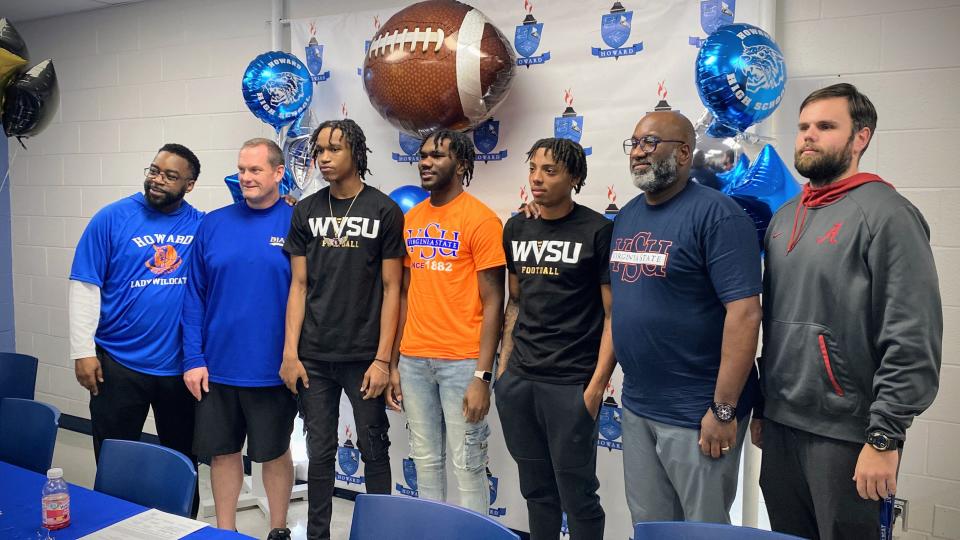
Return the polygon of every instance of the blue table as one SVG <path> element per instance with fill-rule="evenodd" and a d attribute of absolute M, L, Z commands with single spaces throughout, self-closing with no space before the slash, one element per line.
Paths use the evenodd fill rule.
<path fill-rule="evenodd" d="M 46 479 L 43 475 L 0 461 L 0 538 L 7 540 L 23 539 L 36 540 L 41 523 L 41 492 Z M 149 508 L 69 483 L 71 503 L 71 525 L 64 529 L 52 532 L 51 536 L 57 540 L 76 539 L 143 512 Z M 224 539 L 250 539 L 246 535 L 218 529 L 211 526 L 199 530 L 185 537 L 191 540 Z"/>

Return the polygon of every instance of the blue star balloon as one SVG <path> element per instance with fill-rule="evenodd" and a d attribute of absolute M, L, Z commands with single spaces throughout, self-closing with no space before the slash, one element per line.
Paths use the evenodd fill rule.
<path fill-rule="evenodd" d="M 389 194 L 390 198 L 398 204 L 405 214 L 412 208 L 429 197 L 429 192 L 418 186 L 410 185 L 405 185 L 394 190 Z"/>
<path fill-rule="evenodd" d="M 738 23 L 720 27 L 705 40 L 698 54 L 695 65 L 695 79 L 699 95 L 704 104 L 713 114 L 715 119 L 708 132 L 718 134 L 713 136 L 730 136 L 731 131 L 740 132 L 770 116 L 782 100 L 787 80 L 786 65 L 781 51 L 770 35 L 761 29 L 748 24 Z"/>
<path fill-rule="evenodd" d="M 788 168 L 771 145 L 765 145 L 750 168 L 739 182 L 727 186 L 722 190 L 736 200 L 753 220 L 757 228 L 758 236 L 761 246 L 766 230 L 773 215 L 783 204 L 800 193 L 801 187 L 794 179 Z"/>
<path fill-rule="evenodd" d="M 257 56 L 246 68 L 241 84 L 244 101 L 253 114 L 262 121 L 274 127 L 278 132 L 281 128 L 297 119 L 308 108 L 312 98 L 313 88 L 307 67 L 296 57 L 288 53 L 277 51 L 271 51 Z"/>
<path fill-rule="evenodd" d="M 717 177 L 721 184 L 723 190 L 729 189 L 741 183 L 750 168 L 750 162 L 745 153 L 741 153 L 733 168 L 727 171 L 717 173 Z"/>

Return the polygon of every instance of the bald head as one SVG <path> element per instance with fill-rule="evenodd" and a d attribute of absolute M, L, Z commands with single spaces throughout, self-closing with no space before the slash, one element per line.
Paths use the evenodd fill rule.
<path fill-rule="evenodd" d="M 650 112 L 641 119 L 637 126 L 638 131 L 643 126 L 648 129 L 657 129 L 657 133 L 647 132 L 642 135 L 656 135 L 663 139 L 678 140 L 684 141 L 689 147 L 690 154 L 692 155 L 696 142 L 696 135 L 694 127 L 690 120 L 678 112 L 672 111 L 658 111 L 654 112 Z"/>

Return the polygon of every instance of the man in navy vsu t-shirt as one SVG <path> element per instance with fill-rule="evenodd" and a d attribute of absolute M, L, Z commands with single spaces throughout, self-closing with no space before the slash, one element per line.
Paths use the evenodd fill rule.
<path fill-rule="evenodd" d="M 729 522 L 729 510 L 735 496 L 740 452 L 756 387 L 754 362 L 761 311 L 758 297 L 761 287 L 759 248 L 754 224 L 733 200 L 717 191 L 688 180 L 696 137 L 688 119 L 675 112 L 654 112 L 641 119 L 632 137 L 624 141 L 635 185 L 644 191 L 619 211 L 614 227 L 610 263 L 613 300 L 612 324 L 615 355 L 624 372 L 623 403 L 623 439 L 625 484 L 632 521 L 682 521 Z"/>
<path fill-rule="evenodd" d="M 148 411 L 152 407 L 160 443 L 192 457 L 194 402 L 182 381 L 181 309 L 195 233 L 203 214 L 182 200 L 192 190 L 201 168 L 196 155 L 181 144 L 164 144 L 145 171 L 144 191 L 108 205 L 94 215 L 77 245 L 70 277 L 69 313 L 72 355 L 78 381 L 91 392 L 90 410 L 96 458 L 105 439 L 139 440 Z"/>

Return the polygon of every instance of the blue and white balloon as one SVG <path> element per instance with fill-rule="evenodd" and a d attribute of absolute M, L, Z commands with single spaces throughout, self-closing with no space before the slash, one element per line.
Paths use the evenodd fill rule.
<path fill-rule="evenodd" d="M 787 80 L 786 66 L 781 50 L 766 31 L 748 24 L 738 23 L 720 27 L 707 38 L 700 49 L 695 65 L 695 79 L 699 95 L 704 104 L 713 114 L 715 119 L 708 132 L 723 136 L 730 136 L 731 132 L 741 132 L 770 116 L 782 100 Z"/>
<path fill-rule="evenodd" d="M 313 93 L 313 88 L 307 67 L 296 57 L 288 53 L 277 51 L 271 51 L 257 56 L 246 68 L 241 84 L 244 101 L 253 114 L 261 120 L 275 128 L 278 132 L 282 127 L 295 121 L 309 106 Z"/>

